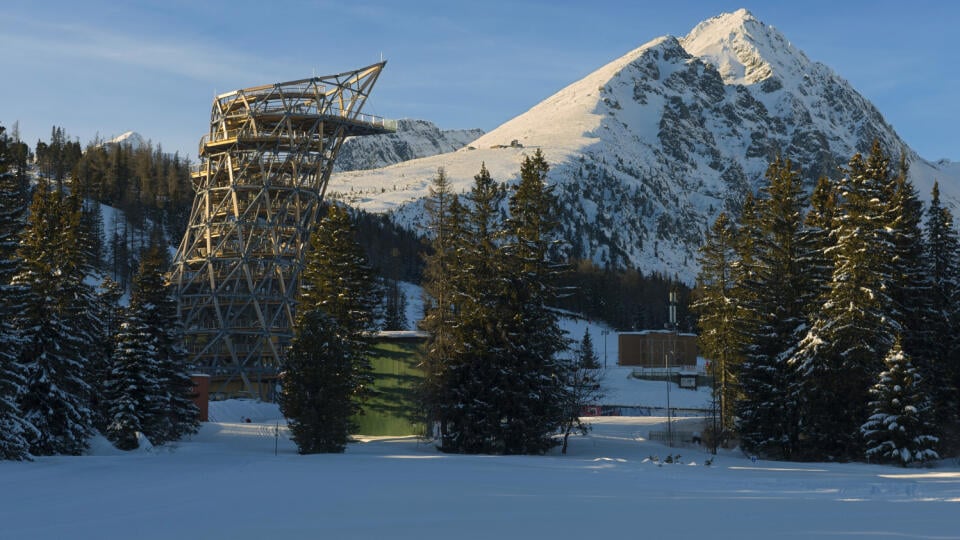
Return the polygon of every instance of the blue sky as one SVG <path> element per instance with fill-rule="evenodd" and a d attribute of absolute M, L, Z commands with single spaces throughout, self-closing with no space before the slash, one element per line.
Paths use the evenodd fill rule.
<path fill-rule="evenodd" d="M 960 81 L 958 35 L 960 3 L 928 1 L 720 1 L 490 0 L 473 2 L 443 1 L 262 1 L 178 0 L 129 2 L 6 0 L 0 4 L 0 123 L 8 127 L 17 120 L 24 140 L 48 139 L 53 123 L 84 142 L 133 130 L 195 160 L 200 136 L 206 132 L 212 95 L 242 87 L 341 72 L 385 59 L 389 60 L 365 112 L 392 118 L 423 118 L 446 128 L 495 128 L 570 83 L 653 38 L 667 34 L 683 36 L 700 21 L 744 6 L 765 23 L 775 26 L 811 59 L 829 65 L 872 101 L 911 146 L 927 159 L 949 158 L 960 162 Z"/>

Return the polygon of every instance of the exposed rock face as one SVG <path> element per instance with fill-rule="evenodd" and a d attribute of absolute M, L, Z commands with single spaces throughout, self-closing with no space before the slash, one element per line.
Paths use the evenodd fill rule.
<path fill-rule="evenodd" d="M 434 124 L 424 120 L 402 119 L 398 121 L 397 133 L 353 138 L 347 139 L 342 146 L 335 163 L 335 171 L 344 171 L 374 169 L 401 162 L 454 151 L 466 145 L 484 133 L 481 129 L 458 130 L 441 130 Z"/>

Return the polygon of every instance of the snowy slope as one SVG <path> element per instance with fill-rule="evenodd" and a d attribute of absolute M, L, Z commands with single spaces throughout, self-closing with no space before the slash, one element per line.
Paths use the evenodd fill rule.
<path fill-rule="evenodd" d="M 833 175 L 857 151 L 866 151 L 876 138 L 894 153 L 906 148 L 912 177 L 922 197 L 928 197 L 934 180 L 939 180 L 944 199 L 953 206 L 960 200 L 960 167 L 948 162 L 929 163 L 917 156 L 869 102 L 828 67 L 808 59 L 779 32 L 742 10 L 702 22 L 683 38 L 668 36 L 654 39 L 554 94 L 533 108 L 455 152 L 408 161 L 380 169 L 334 175 L 329 190 L 332 196 L 369 211 L 391 212 L 396 221 L 415 228 L 423 219 L 422 200 L 437 169 L 443 167 L 457 190 L 466 190 L 483 162 L 497 181 L 515 181 L 522 157 L 539 147 L 553 167 L 549 176 L 562 203 L 564 234 L 571 254 L 611 265 L 629 264 L 692 281 L 696 273 L 696 251 L 704 233 L 721 210 L 737 214 L 744 195 L 756 189 L 770 160 L 780 151 L 802 166 L 808 187 L 821 175 Z"/>

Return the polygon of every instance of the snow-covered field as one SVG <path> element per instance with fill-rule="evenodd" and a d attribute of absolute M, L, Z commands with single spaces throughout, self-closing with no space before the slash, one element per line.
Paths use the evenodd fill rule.
<path fill-rule="evenodd" d="M 32 463 L 0 462 L 0 539 L 204 538 L 223 539 L 306 538 L 461 538 L 772 538 L 960 538 L 960 466 L 954 461 L 940 462 L 932 469 L 910 469 L 858 464 L 753 462 L 737 451 L 722 451 L 708 467 L 709 454 L 699 447 L 670 448 L 647 440 L 648 431 L 664 427 L 662 417 L 596 417 L 591 435 L 573 439 L 567 456 L 464 456 L 439 454 L 432 446 L 408 437 L 368 440 L 351 444 L 345 454 L 300 456 L 282 431 L 276 439 L 277 408 L 244 400 L 214 403 L 212 414 L 221 421 L 204 424 L 199 434 L 173 448 L 120 453 L 99 440 L 89 456 L 40 458 Z M 679 454 L 681 464 L 658 464 L 650 458 Z M 676 419 L 678 429 L 693 429 L 697 419 Z"/>

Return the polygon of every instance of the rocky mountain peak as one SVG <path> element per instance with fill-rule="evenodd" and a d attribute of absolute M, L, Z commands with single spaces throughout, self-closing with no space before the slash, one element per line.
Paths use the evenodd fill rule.
<path fill-rule="evenodd" d="M 731 13 L 724 13 L 700 23 L 680 42 L 689 53 L 715 66 L 726 84 L 737 84 L 750 85 L 759 83 L 775 76 L 782 78 L 802 74 L 812 68 L 812 63 L 800 50 L 796 48 L 775 28 L 765 24 L 744 8 Z"/>

